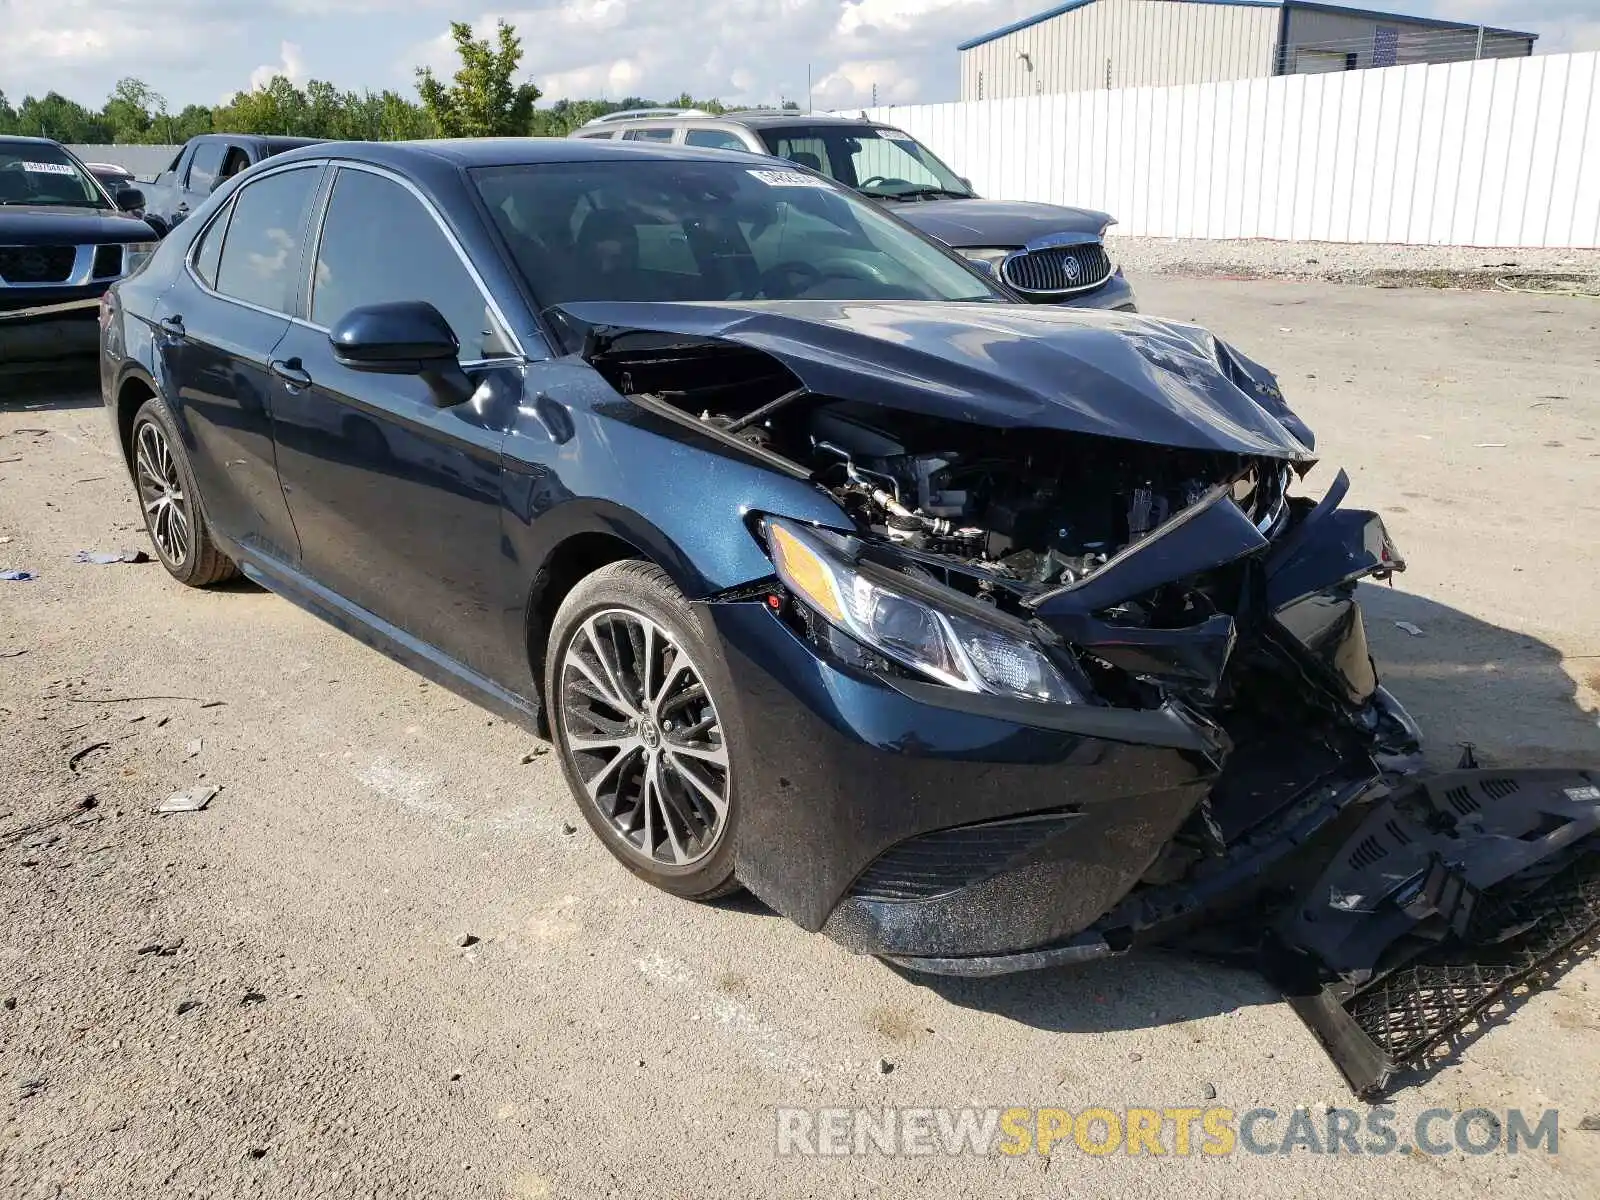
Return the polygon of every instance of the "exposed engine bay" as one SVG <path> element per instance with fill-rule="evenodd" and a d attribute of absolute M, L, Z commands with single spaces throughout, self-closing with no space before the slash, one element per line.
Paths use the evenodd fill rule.
<path fill-rule="evenodd" d="M 1000 717 L 1026 730 L 1067 729 L 1108 753 L 1170 746 L 1206 780 L 1168 815 L 1151 796 L 1105 805 L 1067 803 L 1054 775 L 993 818 L 892 835 L 819 889 L 814 863 L 771 865 L 768 894 L 829 895 L 802 916 L 846 945 L 924 973 L 975 976 L 1089 961 L 1145 944 L 1175 945 L 1257 965 L 1285 991 L 1359 1093 L 1373 1097 L 1450 1035 L 1600 929 L 1600 772 L 1483 771 L 1468 752 L 1450 777 L 1426 772 L 1419 729 L 1379 680 L 1357 589 L 1406 569 L 1379 514 L 1342 506 L 1350 480 L 1340 471 L 1319 502 L 1288 493 L 1315 465 L 1314 436 L 1287 406 L 1270 372 L 1204 333 L 1169 323 L 990 310 L 943 315 L 910 305 L 571 306 L 584 360 L 667 431 L 721 455 L 737 454 L 829 493 L 828 515 L 754 514 L 776 574 L 715 597 L 712 610 L 756 603 L 808 646 L 895 694 L 973 717 L 975 734 Z M 914 732 L 904 769 L 936 767 L 941 782 L 920 795 L 982 790 L 985 776 L 964 745 L 929 745 Z M 1011 919 L 1030 922 L 995 953 L 973 948 Z M 813 814 L 777 805 L 760 813 L 782 829 Z M 967 924 L 963 904 L 984 894 L 984 920 Z M 1126 809 L 1139 829 L 1114 829 Z"/>
<path fill-rule="evenodd" d="M 660 404 L 803 469 L 836 498 L 864 537 L 882 539 L 918 559 L 972 576 L 967 588 L 992 599 L 997 586 L 1017 596 L 1075 584 L 1221 486 L 1269 538 L 1286 518 L 1291 466 L 1278 459 L 1200 450 L 1186 451 L 1129 440 L 1085 437 L 1055 430 L 1001 429 L 811 394 L 768 356 L 741 350 L 693 347 L 610 354 L 600 365 L 623 394 Z"/>

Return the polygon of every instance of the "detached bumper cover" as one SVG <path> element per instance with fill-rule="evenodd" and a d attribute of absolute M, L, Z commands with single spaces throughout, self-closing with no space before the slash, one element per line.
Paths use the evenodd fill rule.
<path fill-rule="evenodd" d="M 1417 783 L 1376 805 L 1348 841 L 1326 860 L 1320 877 L 1287 906 L 1272 933 L 1265 967 L 1327 1049 L 1359 1096 L 1380 1096 L 1399 1072 L 1423 1063 L 1429 1055 L 1520 987 L 1535 983 L 1600 933 L 1600 771 L 1477 770 L 1451 773 Z"/>

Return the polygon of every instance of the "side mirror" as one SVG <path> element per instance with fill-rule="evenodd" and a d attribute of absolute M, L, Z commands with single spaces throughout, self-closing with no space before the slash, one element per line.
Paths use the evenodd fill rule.
<path fill-rule="evenodd" d="M 144 193 L 139 188 L 123 187 L 117 191 L 114 198 L 118 209 L 124 212 L 134 212 L 145 208 L 146 199 Z"/>
<path fill-rule="evenodd" d="M 409 301 L 359 307 L 350 311 L 334 323 L 328 335 L 337 362 L 350 369 L 372 373 L 421 376 L 429 385 L 440 407 L 450 407 L 468 398 L 474 389 L 458 364 L 459 342 L 446 320 L 433 305 L 425 302 Z"/>

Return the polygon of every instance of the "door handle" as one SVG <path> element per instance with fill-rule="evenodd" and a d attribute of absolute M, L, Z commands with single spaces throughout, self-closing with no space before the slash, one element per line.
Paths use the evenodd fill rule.
<path fill-rule="evenodd" d="M 163 335 L 173 339 L 182 339 L 186 337 L 186 329 L 181 315 L 174 315 L 163 319 L 158 322 L 158 328 Z"/>
<path fill-rule="evenodd" d="M 268 369 L 276 376 L 295 388 L 309 388 L 313 382 L 312 377 L 303 368 L 301 361 L 297 356 L 286 360 L 270 360 Z"/>

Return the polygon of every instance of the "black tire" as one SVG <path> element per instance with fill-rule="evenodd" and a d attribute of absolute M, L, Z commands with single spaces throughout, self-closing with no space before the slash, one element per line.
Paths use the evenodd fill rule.
<path fill-rule="evenodd" d="M 177 581 L 200 589 L 238 577 L 238 567 L 217 545 L 208 526 L 195 477 L 174 418 L 161 398 L 152 396 L 136 413 L 132 430 L 130 464 L 146 527 L 158 560 Z M 168 500 L 165 507 L 177 508 L 183 524 L 183 537 L 177 538 L 171 516 L 150 505 L 161 493 L 161 479 L 181 485 L 170 490 L 177 500 Z M 153 448 L 158 444 L 166 450 L 165 461 Z"/>
<path fill-rule="evenodd" d="M 730 752 L 722 739 L 726 727 L 715 706 L 732 691 L 711 634 L 664 571 L 649 562 L 623 561 L 608 565 L 581 580 L 566 597 L 553 620 L 545 662 L 545 699 L 551 732 L 567 781 L 585 818 L 615 857 L 647 883 L 681 897 L 707 902 L 740 890 L 734 871 L 740 807 Z M 609 704 L 594 685 L 573 659 L 594 665 L 596 652 L 608 655 L 601 670 L 614 672 L 634 709 Z M 572 748 L 573 737 L 617 738 L 617 753 Z M 640 646 L 656 647 L 639 687 Z M 592 795 L 587 781 L 606 779 L 613 793 Z M 719 814 L 708 797 L 720 791 L 724 807 Z M 703 694 L 698 696 L 690 680 L 698 680 Z M 648 694 L 652 677 L 660 691 Z"/>

